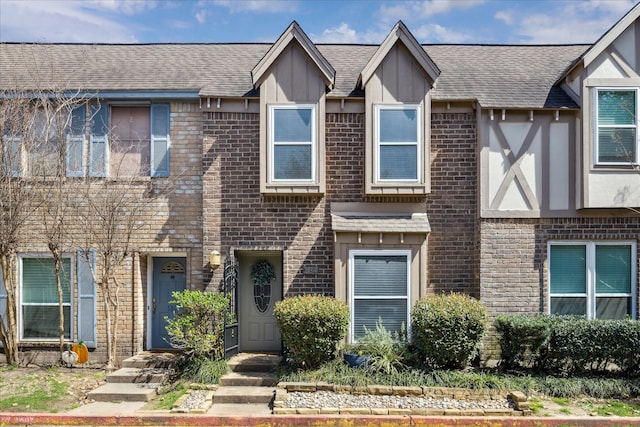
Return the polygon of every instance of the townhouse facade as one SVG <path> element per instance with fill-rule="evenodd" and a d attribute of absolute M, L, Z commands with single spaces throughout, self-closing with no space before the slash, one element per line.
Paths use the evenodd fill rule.
<path fill-rule="evenodd" d="M 420 45 L 402 21 L 395 25 L 381 45 L 315 45 L 294 21 L 273 44 L 162 44 L 140 45 L 0 44 L 0 81 L 5 92 L 34 90 L 33 70 L 60 70 L 42 75 L 38 87 L 51 90 L 63 76 L 66 87 L 92 96 L 80 114 L 77 143 L 66 150 L 68 186 L 82 186 L 86 180 L 107 180 L 116 163 L 134 178 L 132 189 L 170 185 L 172 190 L 145 203 L 144 225 L 134 234 L 131 254 L 121 268 L 122 295 L 119 352 L 124 357 L 146 349 L 168 348 L 163 317 L 171 314 L 170 291 L 187 288 L 219 293 L 228 279 L 227 259 L 236 264 L 237 329 L 228 329 L 237 351 L 281 351 L 282 343 L 273 315 L 274 302 L 299 294 L 330 294 L 350 306 L 351 318 L 348 340 L 354 340 L 379 320 L 391 331 L 409 327 L 411 307 L 422 296 L 442 292 L 465 292 L 483 301 L 492 317 L 505 313 L 553 313 L 585 315 L 590 318 L 638 318 L 640 208 L 640 6 L 636 6 L 593 45 Z M 51 334 L 50 301 L 32 291 L 51 287 L 46 243 L 38 239 L 40 223 L 34 217 L 17 259 L 21 347 L 38 359 L 56 349 L 57 338 Z M 68 339 L 89 341 L 96 359 L 104 358 L 101 295 L 79 256 L 69 250 Z M 262 259 L 272 265 L 276 277 L 267 289 L 254 286 L 251 269 Z M 488 340 L 483 358 L 495 356 L 495 346 Z M 133 151 L 126 141 L 145 141 Z"/>

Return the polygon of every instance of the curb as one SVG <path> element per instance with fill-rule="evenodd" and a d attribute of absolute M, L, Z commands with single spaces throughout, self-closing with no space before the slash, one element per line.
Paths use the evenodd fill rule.
<path fill-rule="evenodd" d="M 299 426 L 361 427 L 422 426 L 494 427 L 528 427 L 555 426 L 560 425 L 570 427 L 627 427 L 640 426 L 640 418 L 604 417 L 566 417 L 561 418 L 515 417 L 460 417 L 386 416 L 345 416 L 341 415 L 315 416 L 300 415 L 292 416 L 278 415 L 263 417 L 191 415 L 187 414 L 159 415 L 93 416 L 76 416 L 61 414 L 18 413 L 12 414 L 0 414 L 0 426 L 17 425 L 44 425 L 143 426 L 157 425 L 182 426 L 211 426 L 215 427 L 230 426 L 270 426 L 274 427 Z"/>

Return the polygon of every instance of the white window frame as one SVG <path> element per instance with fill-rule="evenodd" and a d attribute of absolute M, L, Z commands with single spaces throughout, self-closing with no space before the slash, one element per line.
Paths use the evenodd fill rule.
<path fill-rule="evenodd" d="M 358 299 L 378 299 L 382 300 L 397 299 L 406 299 L 407 305 L 407 318 L 405 323 L 407 330 L 407 338 L 410 339 L 411 334 L 410 330 L 411 310 L 411 285 L 412 281 L 411 274 L 411 257 L 412 251 L 409 249 L 405 250 L 387 249 L 353 249 L 349 251 L 349 261 L 348 288 L 350 316 L 349 333 L 349 338 L 351 343 L 355 343 L 355 301 Z M 364 255 L 383 256 L 406 256 L 407 265 L 407 271 L 406 296 L 362 296 L 356 297 L 354 289 L 355 277 L 355 257 Z"/>
<path fill-rule="evenodd" d="M 270 181 L 275 183 L 298 182 L 307 182 L 312 183 L 317 181 L 316 161 L 317 157 L 317 127 L 316 104 L 271 104 L 268 109 L 269 113 L 268 152 L 268 161 L 269 177 Z M 311 145 L 311 175 L 309 179 L 275 179 L 275 145 L 306 145 Z M 276 144 L 275 140 L 275 116 L 274 112 L 277 110 L 286 110 L 284 109 L 301 110 L 311 110 L 312 123 L 311 124 L 311 141 L 280 142 Z"/>
<path fill-rule="evenodd" d="M 19 336 L 20 342 L 58 342 L 60 338 L 24 338 L 24 320 L 22 312 L 23 305 L 44 306 L 53 306 L 57 307 L 59 303 L 46 303 L 36 304 L 23 302 L 23 259 L 49 259 L 53 261 L 51 254 L 22 254 L 18 256 L 18 277 L 19 281 L 18 296 L 19 306 L 17 307 Z M 62 258 L 70 260 L 70 281 L 69 285 L 70 299 L 69 303 L 63 303 L 63 306 L 69 306 L 70 320 L 69 318 L 70 328 L 69 334 L 70 339 L 65 338 L 65 342 L 69 342 L 73 341 L 74 333 L 74 285 L 75 269 L 73 256 L 65 253 Z"/>
<path fill-rule="evenodd" d="M 548 292 L 546 313 L 551 314 L 551 297 L 582 297 L 586 298 L 586 311 L 585 315 L 590 319 L 594 319 L 596 314 L 596 303 L 597 297 L 631 297 L 631 312 L 634 319 L 637 317 L 637 285 L 638 287 L 636 266 L 637 254 L 637 246 L 635 241 L 612 241 L 609 240 L 605 241 L 549 241 L 547 244 L 547 251 L 548 269 L 547 274 Z M 551 250 L 552 246 L 585 246 L 586 262 L 586 293 L 582 294 L 551 293 Z M 630 246 L 631 250 L 631 293 L 596 293 L 596 246 Z"/>
<path fill-rule="evenodd" d="M 619 166 L 629 164 L 640 164 L 640 88 L 636 87 L 627 87 L 621 86 L 619 87 L 600 87 L 594 88 L 593 95 L 594 106 L 593 115 L 593 121 L 594 159 L 594 164 L 599 165 Z M 635 124 L 627 125 L 599 125 L 599 113 L 598 96 L 600 91 L 631 91 L 635 92 Z M 635 158 L 629 162 L 625 161 L 617 162 L 599 162 L 599 128 L 627 128 L 636 130 L 636 147 Z"/>
<path fill-rule="evenodd" d="M 420 104 L 374 104 L 375 128 L 374 144 L 375 146 L 375 178 L 376 182 L 408 182 L 413 183 L 420 182 L 422 178 L 421 174 L 422 168 L 422 142 L 423 136 L 421 131 L 422 127 L 422 108 Z M 401 146 L 414 144 L 407 142 L 380 142 L 380 112 L 384 110 L 415 110 L 417 115 L 416 126 L 416 139 L 415 143 L 416 149 L 416 179 L 387 179 L 380 176 L 381 169 L 380 164 L 381 154 L 380 152 L 381 146 L 392 146 L 396 145 Z"/>

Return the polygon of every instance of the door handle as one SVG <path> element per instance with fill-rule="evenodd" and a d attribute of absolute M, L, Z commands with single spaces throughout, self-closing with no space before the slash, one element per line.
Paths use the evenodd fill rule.
<path fill-rule="evenodd" d="M 156 307 L 157 303 L 156 305 L 156 298 L 153 298 L 152 301 L 152 314 L 155 315 Z"/>

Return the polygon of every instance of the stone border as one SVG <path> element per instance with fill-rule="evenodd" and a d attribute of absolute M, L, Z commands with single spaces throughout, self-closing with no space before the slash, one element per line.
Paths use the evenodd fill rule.
<path fill-rule="evenodd" d="M 277 385 L 273 408 L 273 415 L 287 415 L 298 414 L 303 415 L 328 414 L 353 415 L 410 415 L 433 416 L 532 416 L 527 396 L 519 391 L 509 392 L 506 396 L 503 392 L 488 390 L 476 390 L 461 388 L 428 387 L 388 386 L 375 385 L 363 386 L 335 385 L 323 382 L 314 383 L 306 382 L 282 382 Z M 515 403 L 516 409 L 447 409 L 425 408 L 408 409 L 402 408 L 284 408 L 283 406 L 289 392 L 305 392 L 312 393 L 318 391 L 327 391 L 336 393 L 358 395 L 381 395 L 410 396 L 432 398 L 451 398 L 461 400 L 486 400 L 511 399 Z"/>
<path fill-rule="evenodd" d="M 210 385 L 193 383 L 189 385 L 187 392 L 175 401 L 170 411 L 172 413 L 182 413 L 205 414 L 210 409 L 213 404 L 213 396 L 218 387 L 217 385 Z M 204 390 L 208 390 L 204 399 L 198 407 L 194 408 L 186 408 L 182 406 L 190 396 L 192 391 L 199 391 Z"/>

